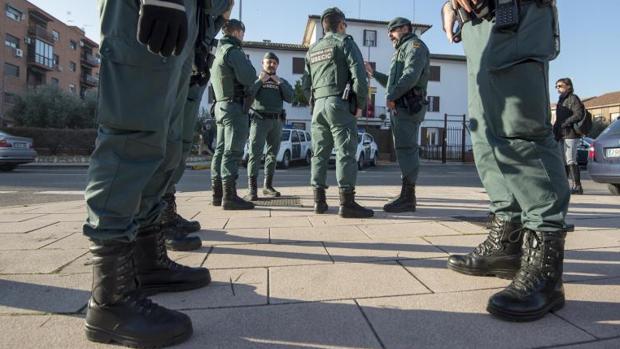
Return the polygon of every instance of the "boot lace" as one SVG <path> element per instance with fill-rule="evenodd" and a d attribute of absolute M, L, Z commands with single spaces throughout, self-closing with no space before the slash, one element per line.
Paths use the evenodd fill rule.
<path fill-rule="evenodd" d="M 117 278 L 118 286 L 117 291 L 121 296 L 121 301 L 126 303 L 130 307 L 134 309 L 138 312 L 147 316 L 153 313 L 154 310 L 159 306 L 143 295 L 140 291 L 140 284 L 135 274 L 136 268 L 132 249 L 132 251 L 121 258 L 117 270 Z"/>
<path fill-rule="evenodd" d="M 494 219 L 489 226 L 489 233 L 486 239 L 474 249 L 473 254 L 481 256 L 492 255 L 496 252 L 503 250 L 502 238 L 504 231 L 505 223 L 498 219 Z M 508 241 L 510 243 L 518 243 L 522 237 L 523 229 L 516 229 L 516 230 L 509 232 Z"/>
<path fill-rule="evenodd" d="M 553 240 L 543 241 L 543 236 L 529 230 L 521 261 L 521 267 L 514 279 L 510 287 L 523 293 L 528 293 L 533 291 L 547 279 L 558 278 L 557 264 L 562 254 L 561 247 Z"/>
<path fill-rule="evenodd" d="M 159 232 L 157 238 L 158 239 L 157 244 L 157 256 L 158 264 L 163 267 L 172 270 L 186 270 L 191 268 L 178 264 L 170 259 L 167 254 L 167 249 L 165 243 L 165 234 Z"/>

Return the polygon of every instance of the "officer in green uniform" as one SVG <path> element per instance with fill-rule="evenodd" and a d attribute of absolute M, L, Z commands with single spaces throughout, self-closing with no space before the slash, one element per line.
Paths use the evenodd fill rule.
<path fill-rule="evenodd" d="M 419 171 L 419 154 L 418 137 L 420 125 L 426 113 L 426 93 L 430 72 L 429 49 L 413 32 L 411 23 L 407 18 L 398 17 L 389 22 L 388 27 L 389 37 L 396 50 L 392 59 L 389 76 L 375 71 L 371 65 L 366 62 L 366 68 L 370 76 L 375 78 L 381 85 L 387 89 L 386 104 L 392 112 L 390 119 L 396 153 L 402 176 L 402 185 L 400 195 L 383 206 L 385 212 L 404 212 L 416 210 L 415 186 Z"/>
<path fill-rule="evenodd" d="M 204 286 L 210 282 L 209 270 L 202 268 L 189 268 L 176 264 L 168 258 L 159 220 L 163 205 L 161 199 L 177 166 L 181 152 L 181 111 L 186 100 L 193 59 L 193 48 L 197 33 L 197 2 L 193 0 L 163 0 L 121 1 L 99 0 L 102 39 L 99 96 L 97 111 L 99 126 L 96 147 L 91 157 L 85 194 L 89 216 L 82 230 L 91 241 L 93 272 L 92 294 L 87 307 L 85 332 L 88 340 L 100 342 L 116 342 L 124 345 L 144 347 L 165 346 L 182 342 L 192 334 L 191 319 L 184 314 L 161 307 L 144 297 L 149 294 L 187 290 Z"/>
<path fill-rule="evenodd" d="M 280 193 L 273 188 L 273 180 L 276 164 L 276 158 L 280 147 L 282 127 L 285 115 L 282 102 L 292 102 L 294 91 L 289 82 L 277 75 L 277 69 L 279 65 L 279 59 L 275 53 L 269 52 L 264 55 L 262 63 L 262 71 L 257 82 L 250 93 L 256 97 L 251 108 L 251 120 L 249 144 L 249 154 L 247 170 L 248 174 L 248 194 L 244 199 L 253 201 L 258 200 L 257 189 L 257 179 L 264 148 L 266 143 L 265 164 L 265 176 L 263 194 L 270 197 L 279 197 Z"/>
<path fill-rule="evenodd" d="M 490 198 L 493 218 L 488 238 L 468 255 L 454 255 L 449 258 L 448 268 L 462 273 L 474 275 L 492 275 L 514 279 L 508 287 L 490 298 L 487 310 L 498 318 L 516 321 L 529 321 L 538 319 L 564 305 L 562 278 L 564 247 L 566 232 L 565 220 L 570 196 L 560 150 L 554 139 L 550 122 L 550 103 L 548 89 L 548 63 L 559 54 L 559 35 L 555 0 L 517 0 L 499 3 L 495 12 L 482 18 L 472 18 L 462 26 L 462 39 L 467 57 L 470 127 L 476 165 L 481 179 Z M 453 32 L 457 7 L 471 14 L 473 5 L 470 0 L 447 2 L 443 7 L 444 27 L 451 41 L 459 41 L 460 37 Z"/>
<path fill-rule="evenodd" d="M 245 28 L 242 22 L 237 20 L 229 20 L 223 28 L 224 37 L 220 40 L 211 72 L 213 79 L 212 84 L 215 96 L 214 108 L 217 125 L 217 145 L 212 161 L 211 171 L 214 200 L 214 205 L 221 204 L 224 210 L 245 210 L 254 208 L 254 204 L 237 196 L 236 185 L 238 174 L 238 166 L 243 154 L 245 144 L 248 137 L 249 123 L 248 114 L 249 108 L 248 97 L 250 93 L 249 89 L 257 82 L 256 71 L 242 49 L 241 45 L 245 32 Z M 222 198 L 222 185 L 223 187 L 223 201 Z"/>
<path fill-rule="evenodd" d="M 200 103 L 210 77 L 210 65 L 213 61 L 212 49 L 217 43 L 215 37 L 229 17 L 233 4 L 233 0 L 214 0 L 210 2 L 199 2 L 199 34 L 196 43 L 193 69 L 186 103 L 182 112 L 183 134 L 182 156 L 166 193 L 163 197 L 166 207 L 161 218 L 168 249 L 188 251 L 200 248 L 202 244 L 200 237 L 188 237 L 187 234 L 201 230 L 199 221 L 189 221 L 177 213 L 177 206 L 175 198 L 176 186 L 184 174 L 187 158 L 191 150 L 194 136 L 196 121 L 199 111 Z"/>
<path fill-rule="evenodd" d="M 340 200 L 339 216 L 346 218 L 364 218 L 373 216 L 374 212 L 361 206 L 355 202 L 355 187 L 357 175 L 356 149 L 358 142 L 357 120 L 366 104 L 368 89 L 367 79 L 361 52 L 351 36 L 346 34 L 345 14 L 337 8 L 327 8 L 321 17 L 321 24 L 326 35 L 311 46 L 306 56 L 306 65 L 303 83 L 305 93 L 313 102 L 312 129 L 312 139 L 314 154 L 312 158 L 311 175 L 311 184 L 314 189 L 315 212 L 320 214 L 326 212 L 328 208 L 325 195 L 327 167 L 332 148 L 336 147 L 336 174 L 339 188 Z"/>

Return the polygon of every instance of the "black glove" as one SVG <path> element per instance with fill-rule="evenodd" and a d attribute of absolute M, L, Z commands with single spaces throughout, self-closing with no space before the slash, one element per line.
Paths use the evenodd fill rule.
<path fill-rule="evenodd" d="M 138 41 L 146 46 L 152 53 L 167 57 L 173 53 L 178 56 L 182 51 L 187 40 L 188 32 L 188 23 L 183 0 L 141 0 L 141 6 L 137 30 Z"/>

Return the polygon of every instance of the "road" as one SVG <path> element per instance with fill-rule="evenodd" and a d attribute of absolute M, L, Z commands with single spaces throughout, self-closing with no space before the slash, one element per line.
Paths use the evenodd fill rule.
<path fill-rule="evenodd" d="M 83 198 L 83 192 L 87 179 L 87 168 L 37 167 L 20 167 L 14 171 L 6 173 L 0 172 L 0 207 L 26 205 L 38 203 L 80 200 Z M 427 186 L 452 186 L 481 187 L 474 165 L 452 164 L 424 163 L 421 169 L 418 185 Z M 368 168 L 358 173 L 358 192 L 363 192 L 363 186 L 382 185 L 400 185 L 399 168 L 394 164 L 387 164 L 372 168 Z M 284 189 L 288 186 L 299 186 L 308 185 L 310 170 L 308 166 L 296 166 L 286 170 L 280 170 L 276 172 L 275 183 L 276 187 Z M 192 192 L 210 190 L 210 175 L 208 170 L 202 170 L 198 171 L 188 170 L 178 186 L 178 190 L 182 192 Z M 586 194 L 603 195 L 610 195 L 605 185 L 595 183 L 590 180 L 586 171 L 583 175 Z M 239 194 L 244 194 L 247 181 L 244 168 L 240 168 Z M 335 172 L 332 168 L 328 173 L 328 184 L 333 187 L 336 185 Z"/>

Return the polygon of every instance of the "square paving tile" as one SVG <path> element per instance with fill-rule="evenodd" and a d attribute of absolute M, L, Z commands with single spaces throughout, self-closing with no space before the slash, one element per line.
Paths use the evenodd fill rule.
<path fill-rule="evenodd" d="M 88 252 L 85 250 L 14 250 L 12 251 L 0 251 L 0 274 L 46 274 L 51 273 Z"/>
<path fill-rule="evenodd" d="M 620 247 L 620 229 L 600 230 L 583 230 L 578 227 L 578 230 L 568 233 L 565 247 L 567 250 L 580 249 L 588 249 L 610 247 Z"/>
<path fill-rule="evenodd" d="M 620 217 L 613 217 L 611 218 L 607 218 L 585 219 L 567 219 L 567 223 L 574 224 L 577 229 L 584 230 L 610 229 L 620 229 Z"/>
<path fill-rule="evenodd" d="M 414 259 L 434 258 L 446 256 L 446 253 L 422 239 L 418 238 L 412 238 L 397 241 L 375 242 L 326 242 L 325 245 L 331 257 L 337 262 L 361 262 L 387 260 Z"/>
<path fill-rule="evenodd" d="M 605 280 L 596 280 L 565 284 L 566 299 L 567 299 L 565 307 L 558 312 L 558 316 L 567 320 L 573 324 L 600 338 L 620 337 L 620 278 Z"/>
<path fill-rule="evenodd" d="M 472 235 L 450 236 L 437 236 L 425 237 L 425 239 L 434 245 L 442 250 L 446 251 L 450 254 L 465 254 L 471 252 L 473 248 L 477 246 L 486 239 L 487 235 Z"/>
<path fill-rule="evenodd" d="M 48 221 L 30 220 L 23 222 L 18 222 L 0 223 L 0 234 L 19 234 L 31 232 L 44 227 L 49 226 L 58 222 L 59 221 Z"/>
<path fill-rule="evenodd" d="M 620 277 L 620 247 L 612 248 L 585 250 L 565 251 L 564 268 L 564 281 L 572 282 L 573 281 Z"/>
<path fill-rule="evenodd" d="M 490 316 L 485 310 L 488 298 L 496 291 L 487 290 L 483 291 L 371 299 L 363 299 L 358 301 L 386 348 L 529 348 L 565 344 L 595 339 L 583 331 L 553 315 L 549 315 L 539 321 L 531 323 L 517 323 L 501 321 Z"/>
<path fill-rule="evenodd" d="M 79 228 L 75 227 L 75 224 L 61 222 L 28 233 L 20 234 L 6 234 L 2 236 L 2 244 L 0 244 L 0 250 L 35 250 L 54 243 L 67 237 L 79 231 Z"/>
<path fill-rule="evenodd" d="M 284 227 L 288 228 L 299 227 L 310 227 L 311 225 L 307 217 L 292 217 L 285 219 L 278 217 L 270 217 L 247 219 L 235 217 L 230 219 L 230 220 L 226 226 L 227 229 L 252 228 L 269 228 Z"/>
<path fill-rule="evenodd" d="M 401 266 L 394 262 L 386 262 L 382 263 L 355 263 L 290 267 L 276 268 L 270 268 L 270 302 L 274 304 L 307 301 L 328 300 L 387 296 L 396 295 L 430 293 L 427 289 L 413 277 Z"/>
<path fill-rule="evenodd" d="M 158 295 L 152 298 L 165 307 L 176 309 L 192 309 L 247 306 L 254 305 L 267 305 L 267 279 L 268 269 L 257 268 L 255 269 L 229 270 L 215 270 L 211 271 L 212 283 L 206 287 L 196 290 L 186 292 L 174 293 L 166 293 Z"/>
<path fill-rule="evenodd" d="M 457 292 L 482 289 L 501 288 L 506 287 L 511 281 L 492 277 L 477 277 L 458 273 L 446 268 L 447 258 L 441 258 L 439 259 L 417 260 L 410 260 L 401 262 L 414 276 L 435 293 L 442 293 Z"/>
<path fill-rule="evenodd" d="M 269 228 L 261 228 L 253 229 L 250 228 L 246 229 L 204 229 L 191 235 L 199 236 L 203 240 L 203 245 L 208 246 L 222 245 L 241 244 L 268 243 L 269 241 Z"/>
<path fill-rule="evenodd" d="M 21 222 L 36 218 L 41 216 L 41 214 L 37 214 L 15 213 L 5 213 L 2 211 L 0 211 L 0 223 L 10 223 Z"/>
<path fill-rule="evenodd" d="M 406 239 L 415 237 L 445 235 L 462 235 L 462 233 L 446 226 L 435 222 L 420 221 L 422 222 L 378 225 L 364 225 L 358 227 L 369 235 L 373 240 L 382 241 L 386 241 Z"/>
<path fill-rule="evenodd" d="M 193 319 L 195 334 L 189 341 L 178 348 L 233 348 L 237 349 L 250 348 L 262 348 L 266 349 L 281 348 L 381 348 L 355 302 L 329 302 L 241 308 L 194 311 L 187 312 Z"/>
<path fill-rule="evenodd" d="M 69 236 L 44 247 L 44 249 L 88 249 L 91 243 L 89 239 L 82 233 L 80 228 L 80 231 L 72 234 Z"/>
<path fill-rule="evenodd" d="M 617 339 L 601 340 L 572 345 L 562 347 L 562 349 L 615 349 L 620 348 L 620 338 L 615 338 Z"/>
<path fill-rule="evenodd" d="M 48 313 L 74 313 L 79 311 L 87 302 L 89 298 L 92 278 L 90 274 L 79 274 L 77 275 L 30 275 L 8 276 L 0 278 L 0 314 L 25 314 Z"/>
<path fill-rule="evenodd" d="M 336 229 L 333 227 L 308 227 L 286 228 L 270 228 L 270 234 L 272 242 L 314 241 L 370 241 L 370 238 L 361 230 L 357 227 L 353 226 L 341 226 Z"/>
<path fill-rule="evenodd" d="M 310 264 L 333 263 L 322 244 L 318 243 L 305 243 L 303 244 L 262 244 L 246 245 L 216 246 L 209 254 L 205 265 L 210 268 L 240 268 L 263 267 Z"/>

